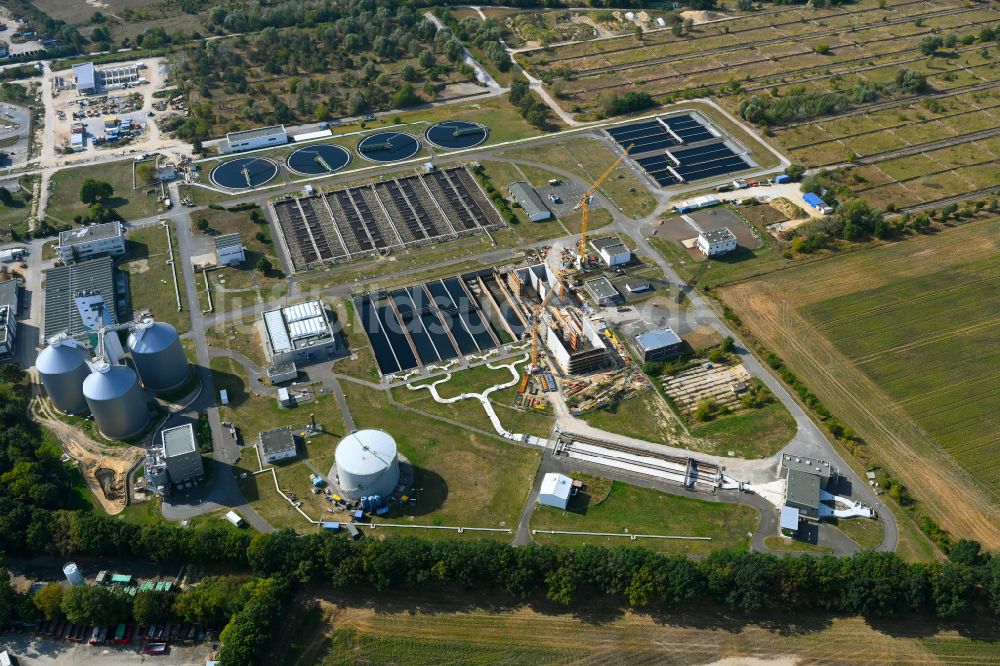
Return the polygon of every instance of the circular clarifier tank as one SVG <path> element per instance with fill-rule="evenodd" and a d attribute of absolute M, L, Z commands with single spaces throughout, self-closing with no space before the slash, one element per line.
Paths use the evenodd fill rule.
<path fill-rule="evenodd" d="M 425 137 L 428 142 L 436 147 L 451 150 L 467 149 L 480 145 L 488 139 L 489 131 L 485 126 L 473 122 L 460 120 L 451 120 L 435 124 L 426 130 Z"/>
<path fill-rule="evenodd" d="M 259 157 L 246 157 L 235 159 L 225 162 L 214 168 L 211 174 L 211 180 L 215 185 L 229 189 L 253 189 L 261 186 L 272 180 L 278 174 L 278 166 L 271 160 Z"/>
<path fill-rule="evenodd" d="M 340 146 L 327 144 L 319 144 L 300 148 L 292 152 L 286 160 L 286 165 L 289 170 L 299 175 L 312 176 L 331 174 L 347 166 L 351 160 L 351 153 L 346 149 Z"/>
<path fill-rule="evenodd" d="M 369 160 L 382 163 L 398 162 L 413 157 L 420 149 L 419 141 L 410 134 L 397 132 L 378 132 L 367 137 L 358 144 L 357 151 L 363 157 Z"/>

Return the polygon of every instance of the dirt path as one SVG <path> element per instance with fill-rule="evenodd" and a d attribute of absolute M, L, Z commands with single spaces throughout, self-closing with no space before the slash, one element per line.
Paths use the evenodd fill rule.
<path fill-rule="evenodd" d="M 830 261 L 808 271 L 788 271 L 721 289 L 722 298 L 766 346 L 776 351 L 809 385 L 831 409 L 863 436 L 876 458 L 890 465 L 893 471 L 914 494 L 923 500 L 923 509 L 953 534 L 978 539 L 989 549 L 1000 548 L 1000 520 L 995 503 L 928 433 L 918 426 L 902 407 L 846 357 L 799 311 L 805 303 L 879 286 L 892 271 L 885 268 L 900 265 L 900 275 L 915 271 L 925 274 L 949 265 L 973 260 L 977 254 L 997 251 L 994 243 L 980 243 L 981 225 L 972 224 L 944 232 L 939 236 L 881 248 L 840 261 Z M 915 263 L 911 242 L 934 251 Z M 881 265 L 877 273 L 866 270 L 869 261 Z M 809 283 L 808 294 L 798 287 Z"/>
<path fill-rule="evenodd" d="M 114 446 L 97 443 L 80 432 L 57 418 L 52 411 L 51 405 L 37 397 L 32 404 L 32 411 L 37 421 L 51 431 L 60 442 L 66 453 L 79 463 L 86 485 L 96 499 L 109 515 L 115 515 L 123 511 L 127 503 L 127 476 L 130 469 L 143 457 L 144 453 L 141 448 L 126 445 Z M 107 470 L 111 476 L 106 482 L 110 491 L 110 498 L 96 475 L 99 470 Z"/>

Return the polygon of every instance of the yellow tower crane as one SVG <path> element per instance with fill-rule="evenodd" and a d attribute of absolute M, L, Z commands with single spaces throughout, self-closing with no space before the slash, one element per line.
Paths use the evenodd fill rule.
<path fill-rule="evenodd" d="M 600 186 L 620 164 L 634 147 L 634 144 L 630 144 L 625 149 L 623 154 L 617 158 L 613 164 L 607 168 L 582 197 L 576 208 L 582 208 L 582 213 L 581 236 L 578 248 L 577 266 L 581 271 L 584 266 L 584 262 L 586 255 L 586 244 L 589 219 L 590 199 Z"/>

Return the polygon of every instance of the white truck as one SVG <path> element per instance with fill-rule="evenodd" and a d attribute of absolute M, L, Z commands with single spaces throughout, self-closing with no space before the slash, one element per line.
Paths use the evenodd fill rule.
<path fill-rule="evenodd" d="M 232 524 L 237 527 L 243 527 L 245 524 L 244 520 L 236 513 L 234 511 L 230 511 L 225 514 L 225 519 Z"/>

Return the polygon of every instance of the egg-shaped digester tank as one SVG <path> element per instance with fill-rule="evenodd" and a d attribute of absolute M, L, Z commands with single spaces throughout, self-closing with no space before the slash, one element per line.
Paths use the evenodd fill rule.
<path fill-rule="evenodd" d="M 134 370 L 126 366 L 111 365 L 105 361 L 98 361 L 92 372 L 83 383 L 84 396 L 99 430 L 105 436 L 112 439 L 127 439 L 140 433 L 149 422 L 150 416 L 145 397 Z"/>
<path fill-rule="evenodd" d="M 155 392 L 165 392 L 178 388 L 186 382 L 189 376 L 189 366 L 179 337 L 175 328 L 169 324 L 146 318 L 132 326 L 127 344 L 137 371 L 144 387 Z"/>
<path fill-rule="evenodd" d="M 76 341 L 66 336 L 58 336 L 50 340 L 49 344 L 38 356 L 35 364 L 43 386 L 56 409 L 67 414 L 74 414 L 85 412 L 88 406 L 83 393 L 83 384 L 90 372 L 87 362 L 89 355 L 86 349 Z"/>

